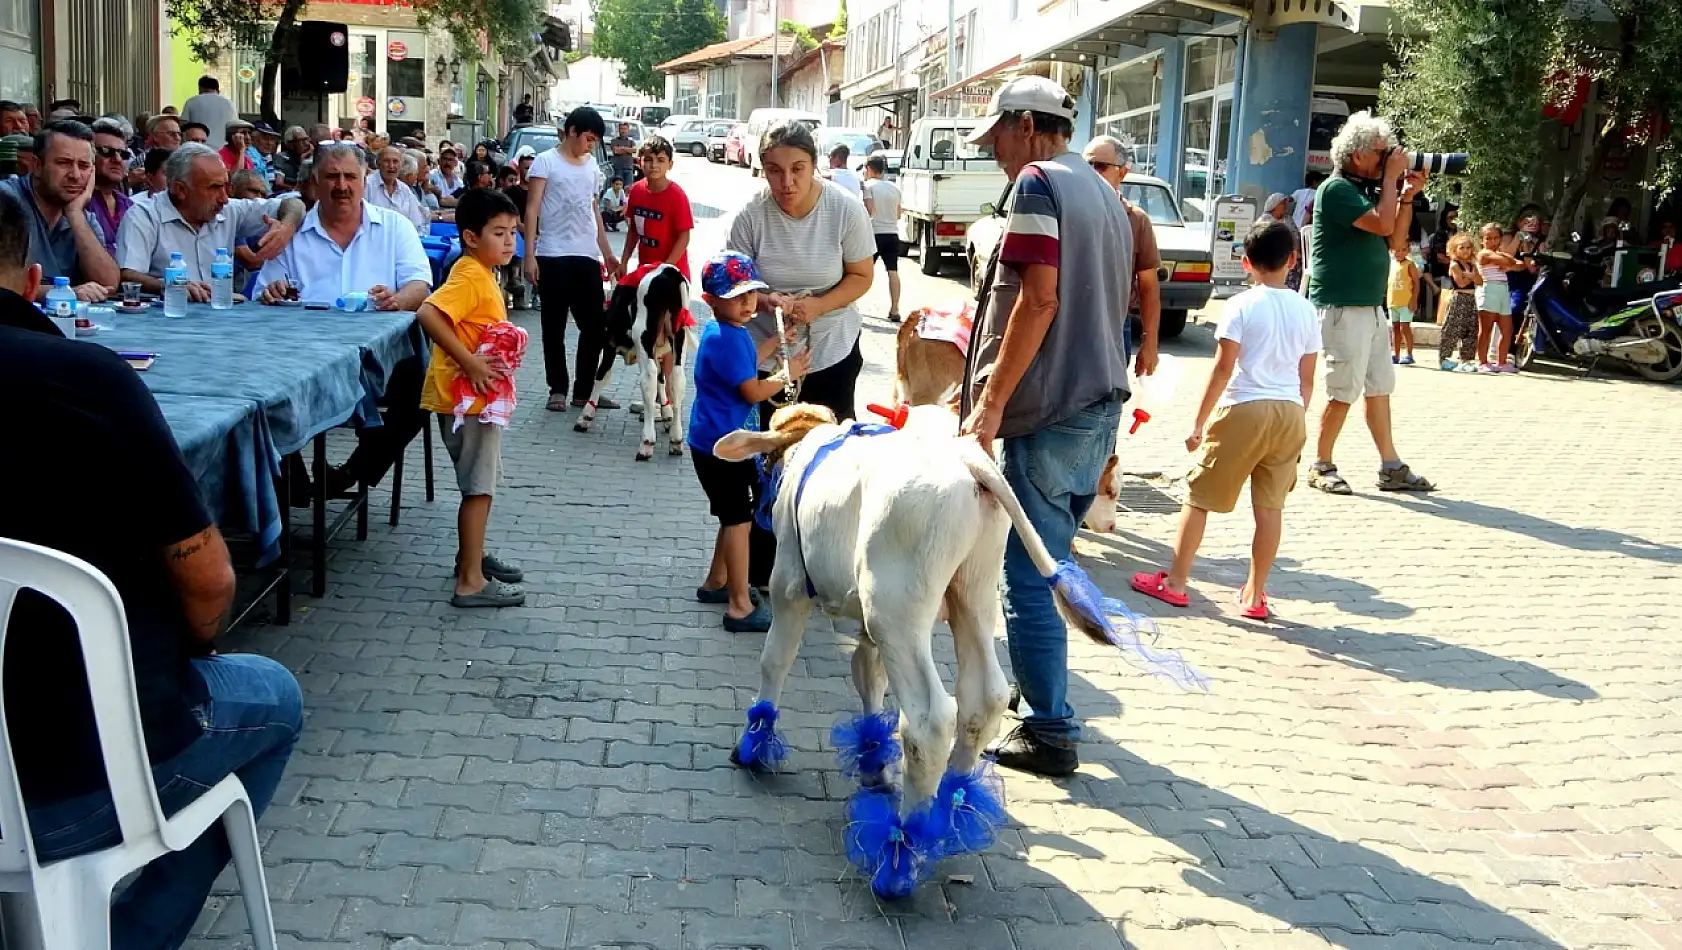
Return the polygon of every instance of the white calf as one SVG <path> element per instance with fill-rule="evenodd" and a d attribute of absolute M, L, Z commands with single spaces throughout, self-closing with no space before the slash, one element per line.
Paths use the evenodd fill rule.
<path fill-rule="evenodd" d="M 851 663 L 866 717 L 880 714 L 890 685 L 899 706 L 907 789 L 899 801 L 900 839 L 912 834 L 910 821 L 949 787 L 941 772 L 957 782 L 977 774 L 984 743 L 997 733 L 1009 691 L 994 650 L 1004 546 L 1013 524 L 1042 574 L 1049 579 L 1058 569 L 995 463 L 973 438 L 957 436 L 958 420 L 946 407 L 914 406 L 900 431 L 851 435 L 822 407 L 797 405 L 778 410 L 767 433 L 736 431 L 717 442 L 715 455 L 732 460 L 763 454 L 782 468 L 772 515 L 778 546 L 769 588 L 774 620 L 761 657 L 762 680 L 747 732 L 733 757 L 749 767 L 774 763 L 777 753 L 760 756 L 774 730 L 775 708 L 798 651 L 814 600 L 829 614 L 861 620 L 865 629 Z M 943 604 L 954 636 L 958 669 L 956 703 L 946 691 L 931 652 L 932 627 Z M 917 882 L 914 877 L 883 887 L 872 881 L 880 896 L 902 896 Z M 1110 641 L 1081 623 L 1094 640 Z M 880 779 L 866 766 L 865 783 Z"/>
<path fill-rule="evenodd" d="M 672 367 L 665 381 L 671 408 L 643 415 L 642 441 L 635 459 L 643 461 L 651 459 L 655 443 L 656 417 L 669 422 L 669 455 L 681 455 L 684 441 L 685 378 L 682 365 L 687 335 L 677 329 L 677 320 L 688 304 L 688 283 L 680 271 L 671 265 L 662 265 L 649 271 L 638 283 L 617 285 L 605 314 L 606 341 L 590 397 L 573 429 L 586 433 L 592 425 L 602 393 L 610 380 L 616 359 L 623 358 L 627 364 L 639 364 L 640 385 L 644 406 L 660 406 L 661 361 L 670 354 Z"/>

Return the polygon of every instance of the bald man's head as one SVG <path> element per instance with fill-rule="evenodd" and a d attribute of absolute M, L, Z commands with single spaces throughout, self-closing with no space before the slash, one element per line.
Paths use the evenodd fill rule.
<path fill-rule="evenodd" d="M 1083 158 L 1113 187 L 1118 187 L 1127 174 L 1128 150 L 1125 144 L 1113 136 L 1104 135 L 1096 137 L 1089 142 L 1083 152 Z"/>

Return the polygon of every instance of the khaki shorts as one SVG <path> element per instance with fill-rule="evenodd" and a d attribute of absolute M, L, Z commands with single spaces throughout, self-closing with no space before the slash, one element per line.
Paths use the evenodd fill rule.
<path fill-rule="evenodd" d="M 1395 368 L 1390 359 L 1390 321 L 1385 307 L 1332 307 L 1319 308 L 1325 360 L 1324 384 L 1328 400 L 1351 404 L 1363 397 L 1389 396 L 1395 388 Z"/>
<path fill-rule="evenodd" d="M 1233 511 L 1246 480 L 1250 482 L 1252 504 L 1254 508 L 1282 509 L 1289 492 L 1294 488 L 1301 452 L 1306 440 L 1305 411 L 1300 404 L 1283 400 L 1258 400 L 1218 408 L 1204 435 L 1200 453 L 1190 473 L 1188 503 L 1194 507 L 1222 514 Z"/>
<path fill-rule="evenodd" d="M 476 415 L 466 416 L 460 429 L 454 429 L 456 419 L 453 414 L 439 413 L 438 418 L 441 440 L 454 465 L 460 490 L 463 496 L 493 496 L 501 478 L 500 451 L 502 426 L 481 423 Z"/>

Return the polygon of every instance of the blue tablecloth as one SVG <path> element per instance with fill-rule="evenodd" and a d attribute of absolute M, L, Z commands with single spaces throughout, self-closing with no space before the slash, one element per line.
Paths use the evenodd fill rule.
<path fill-rule="evenodd" d="M 155 308 L 142 315 L 118 315 L 116 327 L 94 338 L 114 350 L 157 353 L 156 362 L 140 376 L 162 405 L 171 396 L 165 415 L 174 430 L 178 419 L 185 430 L 175 432 L 213 509 L 221 509 L 224 526 L 251 532 L 263 542 L 265 562 L 279 554 L 280 508 L 274 491 L 281 457 L 302 450 L 317 434 L 348 422 L 379 425 L 377 405 L 392 367 L 402 359 L 428 354 L 423 335 L 412 313 L 347 313 L 243 304 L 225 312 L 194 304 L 183 318 L 168 318 Z M 247 430 L 234 418 L 232 402 L 250 406 L 253 419 Z M 193 461 L 195 452 L 213 453 L 216 446 L 233 455 L 218 465 L 209 455 Z M 214 482 L 200 473 L 215 473 Z"/>
<path fill-rule="evenodd" d="M 276 488 L 279 466 L 266 420 L 252 400 L 235 397 L 196 396 L 154 392 L 154 397 L 198 485 L 211 516 L 221 525 L 241 528 L 257 538 L 264 553 L 259 562 L 266 564 L 279 549 L 281 516 Z"/>

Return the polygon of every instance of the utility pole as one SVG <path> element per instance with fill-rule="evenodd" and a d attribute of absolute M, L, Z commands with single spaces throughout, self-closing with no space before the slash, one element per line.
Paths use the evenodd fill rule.
<path fill-rule="evenodd" d="M 779 83 L 780 61 L 779 53 L 780 41 L 780 0 L 769 0 L 773 22 L 773 29 L 771 88 L 771 107 L 775 108 L 779 106 Z"/>
<path fill-rule="evenodd" d="M 959 82 L 957 52 L 955 27 L 956 25 L 956 0 L 947 0 L 947 39 L 946 60 L 947 86 L 950 87 Z M 956 115 L 959 110 L 952 108 L 947 114 Z M 953 95 L 958 95 L 961 101 L 961 89 Z"/>

